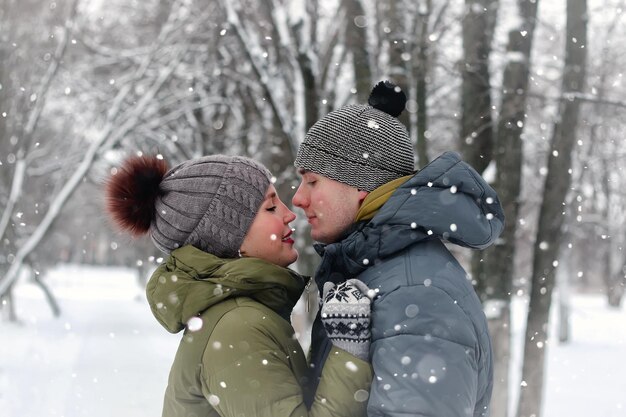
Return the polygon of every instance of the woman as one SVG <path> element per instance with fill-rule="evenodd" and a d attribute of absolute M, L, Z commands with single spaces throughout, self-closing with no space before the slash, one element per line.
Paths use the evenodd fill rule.
<path fill-rule="evenodd" d="M 369 300 L 358 291 L 367 289 L 356 282 L 349 292 L 357 297 L 333 296 L 335 288 L 326 288 L 327 300 L 322 307 L 330 337 L 336 346 L 322 372 L 321 382 L 315 393 L 306 392 L 308 365 L 289 321 L 291 312 L 305 287 L 306 279 L 287 268 L 298 257 L 289 223 L 296 218 L 277 195 L 268 170 L 257 162 L 244 157 L 217 155 L 187 161 L 168 171 L 166 163 L 158 157 L 136 157 L 128 159 L 109 179 L 107 185 L 108 211 L 117 224 L 133 235 L 149 234 L 157 247 L 170 257 L 155 271 L 147 285 L 147 297 L 154 316 L 170 332 L 184 331 L 170 374 L 164 402 L 163 417 L 199 416 L 272 416 L 365 416 L 366 402 L 372 375 L 371 366 L 366 362 L 369 343 Z M 359 331 L 338 336 L 344 324 Z M 347 319 L 341 316 L 359 316 L 348 323 L 336 324 Z"/>

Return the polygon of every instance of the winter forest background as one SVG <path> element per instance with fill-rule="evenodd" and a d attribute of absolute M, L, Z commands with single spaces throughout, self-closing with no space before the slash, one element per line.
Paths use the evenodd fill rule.
<path fill-rule="evenodd" d="M 626 313 L 623 305 L 626 267 L 626 178 L 624 171 L 626 156 L 626 48 L 626 0 L 159 0 L 0 0 L 0 416 L 100 415 L 91 410 L 59 404 L 59 398 L 41 393 L 80 377 L 80 372 L 63 372 L 66 357 L 83 335 L 103 334 L 102 339 L 89 339 L 101 373 L 112 372 L 106 362 L 116 360 L 121 381 L 141 375 L 141 386 L 119 384 L 108 390 L 115 399 L 132 391 L 138 399 L 122 416 L 158 415 L 166 377 L 178 339 L 155 326 L 142 297 L 142 286 L 161 256 L 148 240 L 134 241 L 116 232 L 103 214 L 102 180 L 125 156 L 139 152 L 163 155 L 171 163 L 211 153 L 245 154 L 259 159 L 274 171 L 280 195 L 289 202 L 298 180 L 291 161 L 307 128 L 328 111 L 353 102 L 364 103 L 374 82 L 389 78 L 404 88 L 410 100 L 402 117 L 415 143 L 418 169 L 445 150 L 456 150 L 492 183 L 501 197 L 507 216 L 506 230 L 495 246 L 483 252 L 454 252 L 465 263 L 489 317 L 497 362 L 492 417 L 578 415 L 588 392 L 622 393 L 596 399 L 590 415 L 626 416 L 626 387 L 623 376 L 626 348 Z M 311 275 L 317 260 L 306 237 L 306 223 L 296 223 L 301 257 L 296 268 Z M 89 381 L 68 394 L 78 403 L 103 388 Z M 312 312 L 300 311 L 294 318 L 304 343 Z M 606 373 L 599 383 L 587 384 L 583 364 Z M 555 391 L 547 388 L 556 374 L 574 376 Z M 553 352 L 572 356 L 577 363 L 556 359 Z M 58 335 L 73 334 L 74 345 Z M 127 331 L 140 337 L 114 337 Z M 571 397 L 583 401 L 572 408 Z"/>

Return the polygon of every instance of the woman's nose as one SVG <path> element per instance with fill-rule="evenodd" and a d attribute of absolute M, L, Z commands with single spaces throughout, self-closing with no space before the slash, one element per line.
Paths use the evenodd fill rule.
<path fill-rule="evenodd" d="M 284 218 L 285 224 L 287 224 L 295 220 L 296 218 L 296 217 L 295 213 L 288 209 L 287 208 Z"/>

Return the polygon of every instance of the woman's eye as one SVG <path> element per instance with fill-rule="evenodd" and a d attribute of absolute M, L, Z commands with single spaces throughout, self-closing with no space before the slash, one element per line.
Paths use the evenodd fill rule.
<path fill-rule="evenodd" d="M 272 212 L 274 212 L 276 210 L 276 206 L 272 206 L 268 208 L 265 210 Z"/>
<path fill-rule="evenodd" d="M 311 186 L 315 184 L 317 181 L 315 180 L 311 180 L 313 181 L 308 181 L 307 184 Z"/>

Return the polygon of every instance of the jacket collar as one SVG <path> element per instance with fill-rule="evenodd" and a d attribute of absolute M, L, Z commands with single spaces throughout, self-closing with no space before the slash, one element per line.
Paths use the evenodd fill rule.
<path fill-rule="evenodd" d="M 292 310 L 304 289 L 307 279 L 289 269 L 280 267 L 257 258 L 222 259 L 191 246 L 186 246 L 172 252 L 167 260 L 156 269 L 148 283 L 147 290 L 148 301 L 157 320 L 169 331 L 174 333 L 183 329 L 190 318 L 197 316 L 212 306 L 226 299 L 241 296 L 249 297 L 267 306 L 288 320 Z"/>

